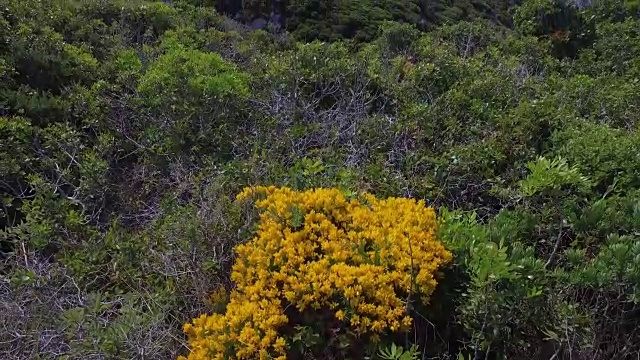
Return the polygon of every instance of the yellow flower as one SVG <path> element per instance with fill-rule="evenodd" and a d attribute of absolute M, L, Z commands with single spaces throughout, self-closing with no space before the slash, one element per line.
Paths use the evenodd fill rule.
<path fill-rule="evenodd" d="M 412 282 L 415 295 L 427 302 L 436 285 L 434 272 L 450 261 L 452 256 L 436 238 L 437 224 L 435 212 L 421 201 L 399 198 L 377 199 L 371 194 L 362 194 L 359 198 L 347 199 L 338 189 L 315 189 L 302 192 L 270 186 L 246 188 L 236 197 L 240 200 L 254 199 L 256 207 L 261 210 L 257 232 L 252 240 L 236 247 L 236 257 L 231 276 L 237 288 L 230 294 L 225 314 L 204 315 L 183 326 L 189 340 L 191 351 L 186 360 L 224 359 L 233 347 L 232 359 L 272 358 L 286 360 L 287 344 L 281 335 L 290 321 L 284 312 L 285 304 L 305 313 L 327 308 L 335 312 L 335 318 L 343 322 L 347 310 L 353 312 L 347 325 L 358 334 L 369 333 L 374 340 L 385 331 L 405 330 L 412 324 L 405 312 L 404 300 Z M 411 276 L 411 269 L 417 276 Z"/>
<path fill-rule="evenodd" d="M 278 337 L 274 343 L 273 346 L 275 351 L 279 353 L 284 353 L 286 345 L 284 338 L 280 337 Z"/>

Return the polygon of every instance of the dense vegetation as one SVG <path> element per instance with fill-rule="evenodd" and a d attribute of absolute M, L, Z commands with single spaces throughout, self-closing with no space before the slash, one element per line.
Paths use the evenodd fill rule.
<path fill-rule="evenodd" d="M 275 209 L 291 219 L 292 229 L 319 226 L 306 208 L 312 188 L 332 188 L 316 208 L 340 213 L 325 221 L 327 234 L 359 224 L 334 208 L 338 202 L 360 200 L 365 214 L 367 206 L 395 206 L 371 213 L 372 224 L 387 229 L 423 211 L 430 224 L 421 230 L 434 250 L 410 248 L 409 294 L 406 288 L 406 245 L 388 248 L 398 262 L 385 265 L 399 294 L 370 293 L 361 300 L 384 299 L 411 318 L 402 327 L 388 326 L 376 339 L 359 334 L 338 321 L 354 314 L 330 312 L 298 319 L 295 326 L 280 326 L 273 347 L 292 358 L 361 358 L 365 356 L 387 359 L 636 359 L 640 352 L 640 15 L 637 2 L 607 0 L 577 3 L 525 0 L 520 6 L 475 5 L 473 15 L 447 16 L 467 1 L 291 1 L 274 3 L 284 6 L 285 26 L 254 30 L 213 10 L 231 1 L 5 0 L 0 5 L 0 359 L 175 359 L 212 333 L 194 333 L 190 324 L 196 318 L 221 321 L 248 302 L 238 295 L 243 286 L 254 286 L 238 264 L 261 266 L 259 255 L 279 248 L 259 242 L 269 220 L 249 202 L 235 200 L 246 186 L 276 186 L 288 195 L 275 199 L 290 207 Z M 414 296 L 414 270 L 428 268 L 438 282 L 428 298 Z M 244 2 L 240 20 L 249 23 L 267 11 L 262 1 Z M 348 266 L 383 237 L 357 234 L 366 238 L 360 254 L 342 258 Z M 313 272 L 260 273 L 261 278 L 314 274 Z M 397 198 L 421 199 L 437 213 L 437 229 L 423 203 Z M 328 294 L 350 298 L 334 281 Z M 436 252 L 449 260 L 430 268 Z M 220 346 L 213 338 L 205 341 L 214 350 Z"/>
<path fill-rule="evenodd" d="M 395 21 L 414 25 L 423 30 L 448 22 L 485 18 L 501 24 L 510 24 L 509 8 L 521 1 L 517 0 L 502 1 L 488 0 L 345 0 L 242 0 L 238 1 L 222 0 L 213 1 L 191 0 L 192 4 L 213 4 L 217 10 L 230 16 L 255 28 L 273 27 L 286 29 L 295 38 L 302 41 L 308 41 L 317 39 L 329 41 L 345 38 L 353 38 L 360 41 L 371 40 L 376 36 L 380 24 L 386 21 Z"/>

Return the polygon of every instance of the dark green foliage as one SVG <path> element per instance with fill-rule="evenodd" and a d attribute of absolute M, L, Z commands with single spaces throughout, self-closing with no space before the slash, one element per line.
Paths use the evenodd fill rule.
<path fill-rule="evenodd" d="M 566 158 L 569 162 L 578 166 L 581 172 L 590 175 L 591 179 L 595 182 L 597 190 L 602 194 L 624 192 L 638 188 L 640 184 L 640 173 L 638 169 L 640 165 L 640 134 L 634 130 L 628 132 L 624 130 L 613 129 L 606 125 L 587 123 L 578 123 L 573 126 L 553 135 L 553 140 L 557 145 L 557 152 Z M 600 143 L 596 148 L 593 143 Z"/>
<path fill-rule="evenodd" d="M 581 49 L 590 45 L 593 40 L 595 31 L 595 24 L 592 17 L 588 18 L 584 13 L 579 11 L 577 4 L 571 1 L 563 0 L 533 0 L 524 1 L 522 5 L 516 9 L 514 17 L 514 25 L 517 30 L 525 34 L 532 35 L 550 40 L 554 47 L 556 56 L 561 57 L 569 56 L 574 57 Z"/>
<path fill-rule="evenodd" d="M 628 76 L 632 81 L 640 75 L 640 65 L 638 61 L 640 54 L 640 50 L 638 47 L 638 39 L 640 36 L 640 31 L 636 26 L 637 21 L 631 20 L 625 20 L 623 21 L 614 23 L 604 22 L 598 24 L 597 31 L 599 36 L 595 41 L 592 48 L 586 49 L 581 53 L 576 66 L 581 72 L 596 77 L 605 74 L 613 74 L 619 76 Z M 626 82 L 627 86 L 636 84 Z"/>
<path fill-rule="evenodd" d="M 433 29 L 439 24 L 484 18 L 497 24 L 508 25 L 512 22 L 508 11 L 515 3 L 501 1 L 467 0 L 444 1 L 408 0 L 383 1 L 361 0 L 332 0 L 328 1 L 314 0 L 284 0 L 280 1 L 246 0 L 233 5 L 228 1 L 220 0 L 215 5 L 219 12 L 234 18 L 242 19 L 246 25 L 277 30 L 284 28 L 298 40 L 307 41 L 317 40 L 332 41 L 340 39 L 353 39 L 359 42 L 372 40 L 379 32 L 379 26 L 386 21 L 391 21 L 410 24 L 421 29 Z"/>

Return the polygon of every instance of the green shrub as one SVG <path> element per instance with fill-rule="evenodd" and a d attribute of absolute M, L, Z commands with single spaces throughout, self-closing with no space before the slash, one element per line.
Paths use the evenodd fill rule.
<path fill-rule="evenodd" d="M 564 157 L 572 164 L 578 167 L 581 173 L 586 174 L 594 181 L 600 194 L 613 191 L 623 193 L 640 185 L 640 176 L 636 170 L 640 164 L 640 137 L 636 131 L 628 131 L 615 129 L 603 124 L 596 124 L 585 122 L 579 122 L 569 126 L 564 130 L 556 132 L 552 139 L 556 153 Z"/>

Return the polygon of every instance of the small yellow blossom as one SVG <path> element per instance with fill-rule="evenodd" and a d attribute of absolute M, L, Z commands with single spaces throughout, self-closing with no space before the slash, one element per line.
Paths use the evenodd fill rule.
<path fill-rule="evenodd" d="M 273 346 L 275 350 L 281 353 L 283 353 L 285 349 L 286 345 L 284 338 L 280 337 L 278 337 L 275 342 Z"/>

